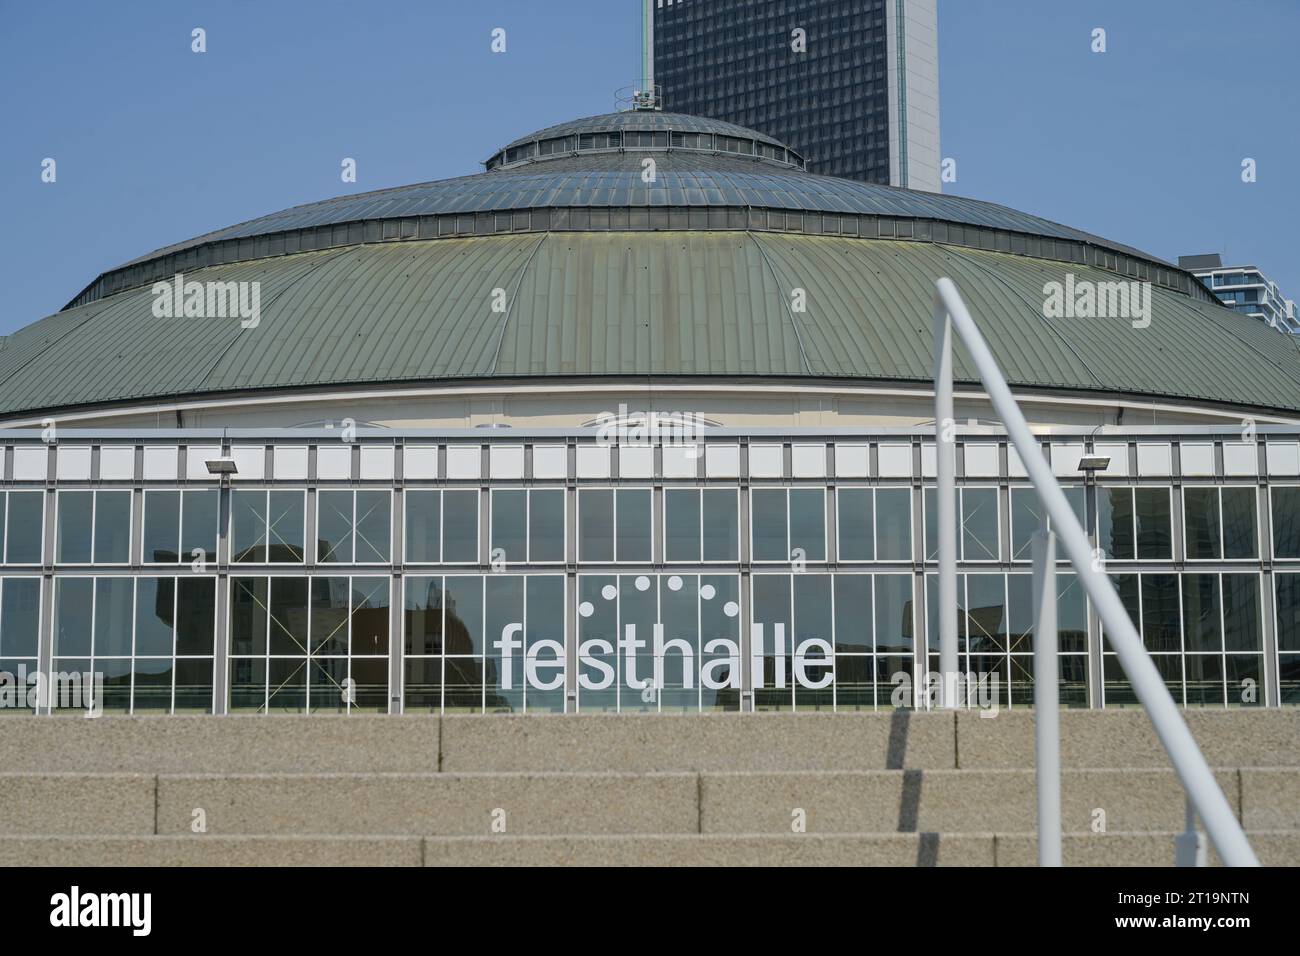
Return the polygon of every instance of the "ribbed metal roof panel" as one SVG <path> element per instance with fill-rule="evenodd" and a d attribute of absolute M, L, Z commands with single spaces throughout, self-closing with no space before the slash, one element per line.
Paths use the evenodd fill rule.
<path fill-rule="evenodd" d="M 780 141 L 766 134 L 728 122 L 685 114 L 654 111 L 627 111 L 588 117 L 557 124 L 516 139 L 505 145 L 505 149 L 535 141 L 572 135 L 582 132 L 608 132 L 620 130 L 664 131 L 712 133 L 759 140 L 774 145 L 783 145 Z"/>
<path fill-rule="evenodd" d="M 1114 274 L 1083 266 L 924 243 L 736 231 L 524 234 L 361 245 L 209 268 L 186 275 L 189 280 L 261 281 L 262 320 L 258 329 L 241 329 L 237 319 L 162 319 L 153 317 L 148 287 L 61 312 L 0 341 L 0 414 L 138 399 L 166 399 L 263 389 L 466 379 L 568 376 L 760 376 L 840 378 L 863 382 L 930 382 L 932 281 L 943 274 L 954 278 L 1012 384 L 1300 411 L 1300 359 L 1293 341 L 1263 325 L 1155 288 L 1151 326 L 1136 330 L 1128 319 L 1047 319 L 1041 314 L 1045 281 L 1115 281 Z M 955 371 L 963 381 L 975 378 L 959 348 Z M 494 289 L 505 290 L 507 312 L 492 311 Z M 807 291 L 806 312 L 792 306 L 796 287 Z"/>

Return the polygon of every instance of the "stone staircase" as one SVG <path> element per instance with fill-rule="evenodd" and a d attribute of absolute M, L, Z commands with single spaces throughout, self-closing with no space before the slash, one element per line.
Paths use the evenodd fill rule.
<path fill-rule="evenodd" d="M 1033 865 L 1036 858 L 1032 712 L 894 714 L 785 714 L 390 717 L 386 716 L 8 718 L 0 726 L 0 864 L 11 865 L 906 865 Z M 1143 711 L 1062 713 L 1064 859 L 1072 865 L 1170 865 L 1183 819 L 1183 793 Z M 1265 865 L 1300 864 L 1300 710 L 1186 712 L 1192 730 Z"/>

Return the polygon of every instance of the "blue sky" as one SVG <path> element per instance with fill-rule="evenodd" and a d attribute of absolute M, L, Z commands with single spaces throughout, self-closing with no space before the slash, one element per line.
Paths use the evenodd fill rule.
<path fill-rule="evenodd" d="M 480 0 L 468 4 L 443 0 L 237 0 L 40 3 L 0 0 L 0 277 L 5 285 L 0 335 L 57 310 L 100 272 L 163 245 L 289 206 L 335 195 L 472 173 L 497 145 L 549 123 L 613 109 L 615 88 L 634 82 L 639 71 L 639 0 Z M 958 179 L 946 191 L 1007 204 L 1169 257 L 1210 250 L 1259 265 L 1300 300 L 1300 87 L 1295 64 L 1300 41 L 1300 1 L 1284 0 L 939 0 L 942 155 L 956 159 Z M 340 160 L 357 159 L 358 183 L 340 182 Z M 1090 52 L 1092 28 L 1107 30 L 1107 53 Z M 191 29 L 206 29 L 208 52 L 191 53 Z M 1257 160 L 1258 182 L 1241 183 L 1242 158 Z M 507 29 L 507 53 L 491 53 L 490 32 Z M 57 183 L 41 183 L 41 161 L 57 161 Z"/>

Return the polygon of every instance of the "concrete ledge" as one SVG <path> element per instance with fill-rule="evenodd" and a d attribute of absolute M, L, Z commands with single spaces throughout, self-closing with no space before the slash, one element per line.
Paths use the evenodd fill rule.
<path fill-rule="evenodd" d="M 698 835 L 630 837 L 618 836 L 509 837 L 429 838 L 424 845 L 427 866 L 923 866 L 993 866 L 993 836 L 985 835 L 917 834 L 758 835 L 721 836 Z"/>
<path fill-rule="evenodd" d="M 1300 767 L 1300 708 L 1281 709 L 1185 710 L 1183 715 L 1211 767 Z M 1143 709 L 1061 712 L 1062 766 L 1078 768 L 1167 768 L 1171 765 Z M 1034 760 L 1034 724 L 1032 711 L 1003 711 L 993 718 L 980 718 L 977 712 L 958 712 L 957 733 L 958 766 L 964 769 L 1033 767 Z"/>
<path fill-rule="evenodd" d="M 342 837 L 320 836 L 282 837 L 237 837 L 208 835 L 125 837 L 46 836 L 0 837 L 0 866 L 121 867 L 248 866 L 421 866 L 423 855 L 422 840 L 416 837 Z"/>
<path fill-rule="evenodd" d="M 1272 831 L 1283 830 L 1300 830 L 1300 769 L 1285 768 L 1271 769 L 1250 768 L 1241 770 L 1241 820 L 1246 828 Z"/>
<path fill-rule="evenodd" d="M 228 716 L 194 715 L 131 717 L 106 716 L 96 719 L 65 717 L 7 718 L 0 728 L 0 765 L 11 771 L 48 771 L 181 773 L 326 772 L 429 772 L 438 770 L 440 718 L 357 715 Z"/>
<path fill-rule="evenodd" d="M 705 833 L 790 833 L 799 808 L 808 832 L 1026 832 L 1036 828 L 1035 773 L 1027 770 L 898 771 L 705 774 L 701 775 L 701 830 Z M 1181 829 L 1184 809 L 1183 790 L 1174 772 L 1161 770 L 1069 770 L 1062 774 L 1062 819 L 1067 831 L 1091 831 L 1095 813 L 1102 810 L 1108 830 L 1157 831 Z M 1236 771 L 1222 771 L 1218 779 L 1235 811 L 1240 812 Z"/>
<path fill-rule="evenodd" d="M 679 833 L 698 832 L 698 780 L 694 774 L 423 774 L 333 774 L 329 775 L 203 775 L 159 777 L 158 833 L 189 834 L 195 808 L 203 809 L 210 834 L 387 834 L 494 835 L 493 822 L 503 817 L 507 834 L 610 833 Z"/>
<path fill-rule="evenodd" d="M 1175 831 L 1158 833 L 1065 833 L 1062 840 L 1062 858 L 1065 866 L 1096 867 L 1138 866 L 1143 867 L 1173 867 L 1175 859 Z M 1300 832 L 1248 832 L 1247 836 L 1262 865 L 1292 867 L 1300 863 Z M 995 836 L 997 866 L 1037 866 L 1037 838 L 1035 833 L 999 834 Z M 1223 866 L 1212 845 L 1208 845 L 1208 863 L 1213 866 Z"/>
<path fill-rule="evenodd" d="M 727 771 L 839 769 L 954 768 L 954 717 L 950 714 L 901 711 L 893 713 L 843 714 L 751 714 L 506 716 L 456 716 L 443 718 L 442 768 L 447 771 Z"/>
<path fill-rule="evenodd" d="M 25 773 L 0 773 L 0 834 L 20 834 L 41 833 L 151 834 L 155 832 L 155 776 L 146 774 Z"/>

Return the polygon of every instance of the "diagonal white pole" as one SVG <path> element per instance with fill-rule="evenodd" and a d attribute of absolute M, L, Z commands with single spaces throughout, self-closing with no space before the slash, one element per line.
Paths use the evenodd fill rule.
<path fill-rule="evenodd" d="M 1056 558 L 1056 541 L 1044 514 L 1041 527 L 1032 539 L 1034 631 L 1033 657 L 1035 752 L 1038 828 L 1038 862 L 1041 867 L 1058 867 L 1062 866 L 1060 735 Z"/>
<path fill-rule="evenodd" d="M 959 706 L 958 688 L 962 683 L 958 678 L 958 615 L 956 579 L 956 547 L 955 426 L 953 403 L 952 350 L 952 329 L 947 309 L 942 301 L 936 296 L 933 318 L 934 340 L 936 465 L 936 518 L 938 526 L 938 617 L 940 652 L 940 707 L 953 710 Z M 927 640 L 925 672 L 929 671 L 929 652 Z"/>
<path fill-rule="evenodd" d="M 1002 373 L 952 281 L 945 277 L 936 281 L 936 316 L 942 306 L 955 333 L 960 336 L 976 367 L 991 402 L 1021 458 L 1038 497 L 1048 513 L 1057 536 L 1104 625 L 1107 638 L 1168 755 L 1188 795 L 1224 863 L 1230 866 L 1259 866 L 1257 860 L 1242 829 L 1134 627 L 1114 587 L 1095 563 L 1088 539 L 1034 439 Z M 943 385 L 936 381 L 936 395 Z"/>

